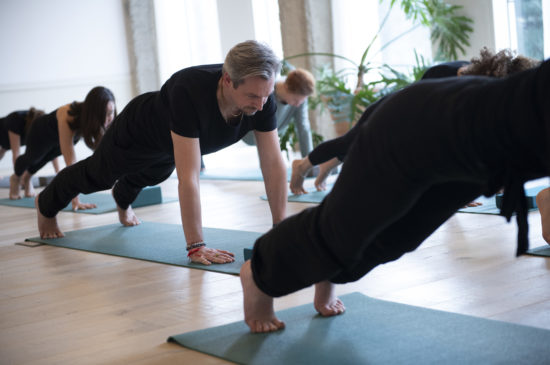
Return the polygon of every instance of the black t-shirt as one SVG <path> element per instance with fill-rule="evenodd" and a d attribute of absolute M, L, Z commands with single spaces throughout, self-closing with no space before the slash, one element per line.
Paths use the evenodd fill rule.
<path fill-rule="evenodd" d="M 134 99 L 127 107 L 126 116 L 122 118 L 126 120 L 127 128 L 132 137 L 151 147 L 173 152 L 170 131 L 182 136 L 192 138 L 199 138 L 201 154 L 212 153 L 237 142 L 250 130 L 269 131 L 276 129 L 276 120 L 275 116 L 276 104 L 272 94 L 268 99 L 262 110 L 257 112 L 252 116 L 243 116 L 242 120 L 235 126 L 229 125 L 224 119 L 220 112 L 217 100 L 216 93 L 218 82 L 222 75 L 222 64 L 214 64 L 191 67 L 176 72 L 162 87 L 160 91 L 142 95 Z"/>
<path fill-rule="evenodd" d="M 26 119 L 28 111 L 24 110 L 25 111 L 16 111 L 11 113 L 4 118 L 0 119 L 0 146 L 5 149 L 10 149 L 8 130 L 20 136 L 21 140 L 21 145 L 25 145 L 26 139 L 26 132 L 25 127 L 26 123 Z"/>

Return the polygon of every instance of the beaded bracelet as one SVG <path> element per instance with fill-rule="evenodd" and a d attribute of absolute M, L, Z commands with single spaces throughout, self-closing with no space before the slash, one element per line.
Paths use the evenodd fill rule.
<path fill-rule="evenodd" d="M 187 246 L 187 251 L 189 251 L 193 249 L 202 247 L 207 245 L 202 241 L 201 242 L 197 242 Z"/>
<path fill-rule="evenodd" d="M 187 255 L 187 257 L 189 257 L 196 252 L 200 250 L 200 247 L 195 248 L 190 250 L 189 251 Z"/>

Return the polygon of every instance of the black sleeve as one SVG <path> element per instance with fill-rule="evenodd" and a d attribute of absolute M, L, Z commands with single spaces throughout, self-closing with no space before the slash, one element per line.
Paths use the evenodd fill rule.
<path fill-rule="evenodd" d="M 314 165 L 318 165 L 336 157 L 341 161 L 344 161 L 344 159 L 350 146 L 359 132 L 359 128 L 365 123 L 374 111 L 386 97 L 384 97 L 374 103 L 369 105 L 355 125 L 345 134 L 342 136 L 322 143 L 315 148 L 308 156 L 310 162 Z"/>

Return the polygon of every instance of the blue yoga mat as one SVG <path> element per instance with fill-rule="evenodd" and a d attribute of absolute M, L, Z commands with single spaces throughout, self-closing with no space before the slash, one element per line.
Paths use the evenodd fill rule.
<path fill-rule="evenodd" d="M 463 208 L 458 210 L 458 212 L 466 213 L 489 214 L 500 215 L 500 209 L 497 205 L 502 199 L 502 195 L 498 195 L 489 198 L 482 196 L 474 200 L 483 203 L 483 205 L 476 207 L 469 207 Z M 533 211 L 538 210 L 535 199 L 537 194 L 542 190 L 549 186 L 539 186 L 530 188 L 525 190 L 529 211 Z"/>
<path fill-rule="evenodd" d="M 207 168 L 200 175 L 200 179 L 207 180 L 229 180 L 252 181 L 263 181 L 263 177 L 260 168 L 215 168 L 211 169 Z M 287 169 L 287 181 L 290 181 L 291 171 L 290 169 Z"/>
<path fill-rule="evenodd" d="M 423 308 L 370 298 L 359 293 L 354 293 L 340 297 L 346 305 L 346 312 L 338 316 L 325 318 L 315 314 L 312 303 L 278 312 L 277 316 L 287 324 L 284 330 L 268 334 L 251 334 L 243 321 L 212 328 L 172 336 L 167 340 L 188 348 L 241 364 L 313 364 L 317 365 L 330 364 L 483 364 L 550 364 L 550 331 L 542 329 Z"/>
<path fill-rule="evenodd" d="M 115 224 L 73 231 L 65 233 L 65 237 L 56 239 L 43 239 L 39 237 L 29 238 L 25 241 L 42 243 L 54 246 L 81 250 L 143 260 L 211 271 L 238 275 L 241 267 L 244 262 L 243 253 L 244 248 L 253 246 L 255 240 L 263 233 L 211 228 L 203 228 L 204 239 L 209 247 L 227 250 L 235 254 L 235 262 L 228 264 L 217 264 L 207 265 L 191 263 L 187 257 L 186 245 L 182 226 L 178 224 L 171 224 L 143 222 L 139 225 L 132 227 L 125 227 L 119 224 Z"/>
<path fill-rule="evenodd" d="M 110 193 L 93 193 L 91 194 L 80 194 L 79 197 L 81 202 L 86 203 L 94 203 L 97 207 L 92 209 L 73 211 L 70 204 L 62 211 L 86 214 L 101 214 L 116 211 L 117 207 L 115 201 Z M 132 204 L 133 208 L 177 201 L 177 198 L 167 198 L 161 196 L 160 187 L 152 187 L 144 188 Z M 34 202 L 35 198 L 23 198 L 18 200 L 0 199 L 0 205 L 27 208 L 35 208 Z"/>

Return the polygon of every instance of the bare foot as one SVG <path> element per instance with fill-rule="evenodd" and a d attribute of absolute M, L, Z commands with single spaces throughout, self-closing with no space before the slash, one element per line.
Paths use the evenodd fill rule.
<path fill-rule="evenodd" d="M 9 199 L 14 200 L 20 199 L 21 198 L 20 193 L 21 177 L 18 176 L 14 174 L 13 173 L 10 177 L 10 184 Z"/>
<path fill-rule="evenodd" d="M 285 324 L 276 317 L 273 308 L 273 298 L 262 292 L 256 285 L 253 278 L 249 259 L 242 266 L 240 272 L 240 277 L 243 291 L 245 322 L 253 333 L 273 332 L 284 328 Z"/>
<path fill-rule="evenodd" d="M 38 225 L 39 232 L 42 239 L 46 239 L 59 238 L 64 237 L 64 235 L 59 228 L 57 222 L 56 217 L 48 218 L 42 215 L 39 209 L 38 204 L 38 195 L 35 199 L 35 206 L 37 211 Z"/>
<path fill-rule="evenodd" d="M 34 187 L 32 183 L 32 175 L 26 171 L 25 172 L 21 178 L 21 183 L 23 187 L 24 191 L 24 196 L 27 197 L 34 197 L 35 195 Z"/>
<path fill-rule="evenodd" d="M 117 205 L 117 209 L 120 223 L 125 226 L 135 226 L 140 224 L 139 220 L 133 211 L 133 210 L 130 205 L 126 210 L 124 210 Z"/>
<path fill-rule="evenodd" d="M 342 301 L 335 295 L 334 291 L 335 285 L 327 281 L 316 283 L 315 287 L 314 306 L 317 311 L 323 316 L 332 316 L 336 315 L 341 314 L 345 311 L 345 307 Z"/>
<path fill-rule="evenodd" d="M 312 166 L 307 157 L 306 158 L 294 160 L 292 163 L 292 168 L 290 185 L 290 189 L 292 193 L 298 195 L 303 194 L 307 194 L 307 192 L 304 188 L 303 185 L 306 174 Z"/>

